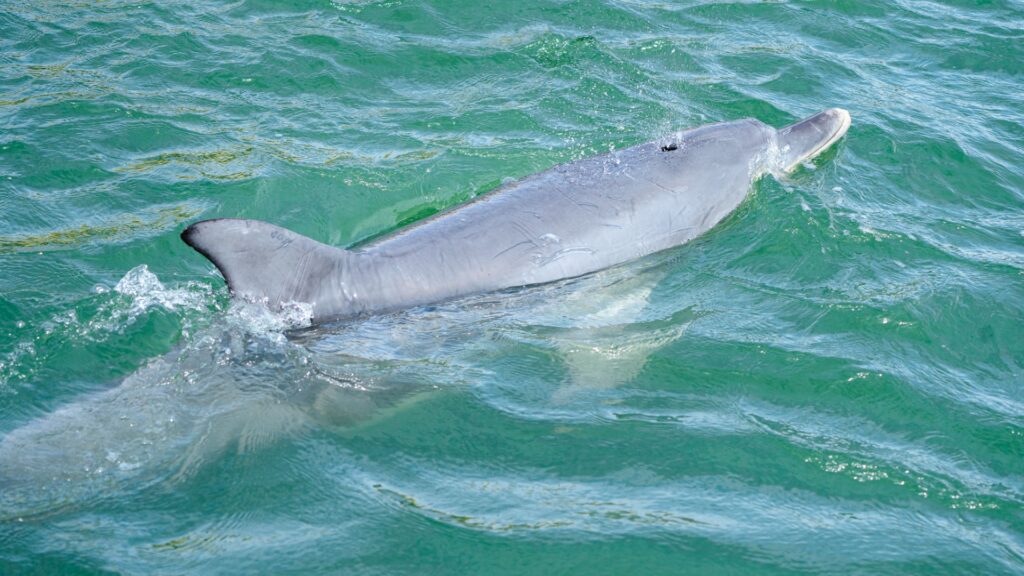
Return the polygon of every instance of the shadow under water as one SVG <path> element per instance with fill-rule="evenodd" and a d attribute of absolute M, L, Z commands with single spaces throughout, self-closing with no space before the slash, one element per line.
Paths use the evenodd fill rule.
<path fill-rule="evenodd" d="M 655 258 L 560 283 L 471 297 L 431 306 L 312 328 L 301 326 L 301 314 L 274 314 L 252 303 L 234 302 L 170 353 L 153 359 L 112 388 L 74 400 L 9 432 L 0 442 L 0 518 L 7 520 L 48 517 L 158 485 L 174 486 L 229 451 L 245 453 L 263 448 L 284 437 L 322 429 L 351 430 L 383 418 L 389 418 L 427 395 L 457 388 L 517 386 L 516 395 L 529 397 L 529 411 L 547 406 L 556 412 L 567 404 L 629 381 L 638 374 L 651 354 L 679 337 L 696 314 L 653 298 L 665 273 L 664 256 Z M 144 266 L 131 271 L 116 288 L 139 306 L 154 298 L 153 291 L 169 292 Z M 501 358 L 522 357 L 524 350 L 555 365 L 540 373 L 513 365 L 499 375 L 492 367 Z"/>

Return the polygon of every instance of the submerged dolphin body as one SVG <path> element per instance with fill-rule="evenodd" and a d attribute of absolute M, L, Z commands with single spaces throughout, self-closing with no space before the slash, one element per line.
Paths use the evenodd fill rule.
<path fill-rule="evenodd" d="M 233 295 L 266 302 L 273 310 L 294 302 L 312 305 L 312 321 L 319 322 L 422 305 L 471 294 L 556 281 L 603 269 L 690 241 L 722 220 L 742 202 L 753 181 L 766 173 L 783 173 L 820 153 L 844 135 L 850 124 L 850 115 L 843 109 L 830 109 L 779 130 L 753 119 L 708 125 L 676 134 L 674 139 L 657 141 L 559 166 L 505 185 L 471 202 L 398 231 L 353 251 L 332 247 L 268 223 L 249 220 L 222 219 L 197 222 L 181 233 L 184 241 L 211 260 L 222 273 Z"/>

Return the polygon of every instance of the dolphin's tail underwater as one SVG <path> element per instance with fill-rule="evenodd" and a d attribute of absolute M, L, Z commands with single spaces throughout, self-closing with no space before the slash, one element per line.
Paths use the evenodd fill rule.
<path fill-rule="evenodd" d="M 194 223 L 181 233 L 182 240 L 209 259 L 221 272 L 232 294 L 241 295 L 264 302 L 274 310 L 292 302 L 315 303 L 317 295 L 335 287 L 323 285 L 333 278 L 347 278 L 353 273 L 359 255 L 343 249 L 326 245 L 286 229 L 261 221 L 238 219 L 214 219 Z"/>
<path fill-rule="evenodd" d="M 778 158 L 777 168 L 783 172 L 790 172 L 802 163 L 813 158 L 827 149 L 844 135 L 851 124 L 851 116 L 845 109 L 832 108 L 777 130 Z"/>

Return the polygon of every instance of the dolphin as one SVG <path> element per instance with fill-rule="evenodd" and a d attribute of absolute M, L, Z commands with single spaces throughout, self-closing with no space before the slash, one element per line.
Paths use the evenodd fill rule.
<path fill-rule="evenodd" d="M 306 306 L 313 324 L 430 304 L 466 295 L 546 283 L 587 274 L 689 242 L 718 223 L 743 201 L 753 182 L 765 174 L 784 174 L 824 151 L 844 135 L 852 122 L 848 111 L 834 107 L 778 130 L 753 118 L 714 124 L 679 132 L 663 139 L 561 165 L 502 186 L 471 201 L 351 250 L 330 246 L 266 222 L 238 219 L 218 219 L 196 222 L 183 231 L 182 240 L 208 258 L 220 270 L 233 296 L 264 303 L 275 311 L 296 303 Z"/>

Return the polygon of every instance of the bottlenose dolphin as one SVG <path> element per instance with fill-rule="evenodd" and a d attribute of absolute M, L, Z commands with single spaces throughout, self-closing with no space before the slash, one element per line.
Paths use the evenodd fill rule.
<path fill-rule="evenodd" d="M 321 322 L 423 305 L 472 294 L 550 282 L 583 275 L 688 242 L 718 223 L 741 203 L 754 181 L 766 173 L 783 174 L 823 151 L 844 135 L 851 123 L 849 112 L 835 107 L 778 130 L 754 119 L 713 124 L 677 133 L 671 137 L 553 167 L 501 187 L 470 202 L 397 231 L 353 251 L 330 246 L 266 222 L 235 219 L 206 220 L 191 225 L 181 234 L 184 241 L 212 261 L 223 275 L 233 295 L 266 303 L 273 310 L 295 302 L 311 306 L 311 321 Z"/>

